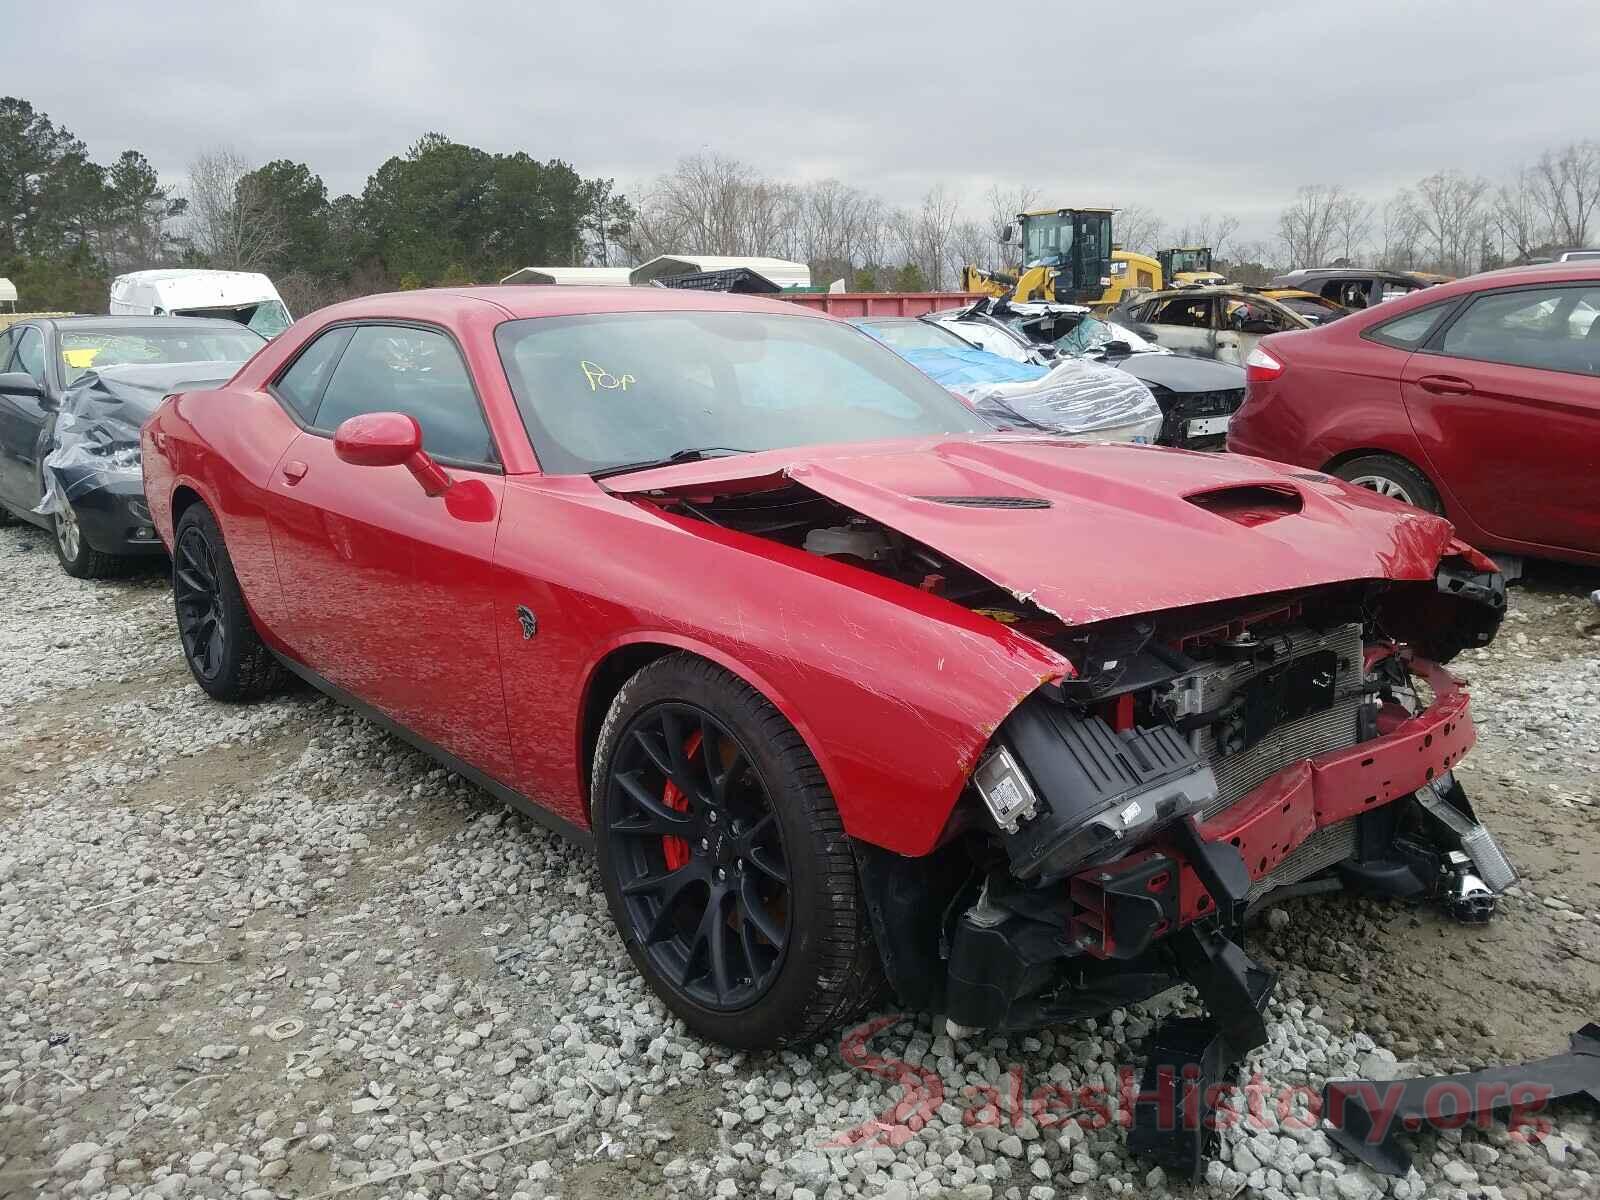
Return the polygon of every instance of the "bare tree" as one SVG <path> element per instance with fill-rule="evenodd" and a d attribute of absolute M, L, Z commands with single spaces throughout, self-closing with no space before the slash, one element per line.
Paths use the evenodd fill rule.
<path fill-rule="evenodd" d="M 1582 247 L 1587 245 L 1600 200 L 1600 143 L 1591 140 L 1573 143 L 1542 155 L 1531 172 L 1531 183 L 1536 200 L 1549 226 L 1552 238 L 1564 247 Z"/>
<path fill-rule="evenodd" d="M 982 266 L 993 247 L 992 226 L 971 219 L 958 221 L 951 230 L 947 262 L 951 278 L 958 282 L 964 267 L 969 264 Z"/>
<path fill-rule="evenodd" d="M 1039 202 L 1039 189 L 1026 185 L 1004 188 L 997 184 L 990 187 L 986 197 L 989 209 L 987 230 L 989 241 L 985 255 L 971 259 L 975 266 L 991 266 L 1015 261 L 1016 251 L 1011 249 L 1004 236 L 1009 228 L 1016 237 L 1015 228 L 1019 215 L 1030 210 Z"/>
<path fill-rule="evenodd" d="M 1440 271 L 1463 275 L 1471 270 L 1474 256 L 1481 252 L 1486 214 L 1484 201 L 1489 187 L 1487 180 L 1452 171 L 1437 173 L 1419 181 L 1414 190 L 1411 206 L 1421 237 L 1431 244 L 1433 263 Z"/>
<path fill-rule="evenodd" d="M 942 184 L 937 184 L 924 195 L 920 208 L 910 221 L 908 231 L 901 236 L 906 245 L 906 260 L 918 267 L 932 290 L 943 290 L 949 273 L 950 252 L 958 213 L 957 201 Z"/>
<path fill-rule="evenodd" d="M 233 149 L 223 148 L 202 153 L 190 164 L 188 181 L 187 230 L 192 245 L 214 268 L 252 270 L 261 267 L 281 251 L 285 240 L 281 217 L 272 208 L 248 162 Z"/>
<path fill-rule="evenodd" d="M 1175 235 L 1174 245 L 1184 247 L 1203 246 L 1212 249 L 1214 259 L 1227 258 L 1231 239 L 1236 235 L 1240 225 L 1239 219 L 1231 214 L 1207 214 L 1185 224 Z"/>
<path fill-rule="evenodd" d="M 1548 218 L 1539 198 L 1538 186 L 1533 172 L 1525 169 L 1497 189 L 1492 206 L 1492 221 L 1500 237 L 1502 259 L 1511 251 L 1517 260 L 1525 261 L 1533 256 L 1535 251 L 1547 243 L 1550 235 Z"/>
<path fill-rule="evenodd" d="M 1149 255 L 1153 255 L 1159 247 L 1163 231 L 1163 222 L 1155 213 L 1141 205 L 1135 204 L 1118 209 L 1113 218 L 1114 232 L 1114 241 L 1128 251 Z"/>
<path fill-rule="evenodd" d="M 1393 269 L 1410 269 L 1418 264 L 1417 244 L 1421 233 L 1414 207 L 1414 199 L 1409 191 L 1401 190 L 1384 205 L 1379 215 L 1379 242 L 1376 266 Z"/>
<path fill-rule="evenodd" d="M 1279 215 L 1279 234 L 1288 260 L 1294 266 L 1318 266 L 1325 264 L 1330 247 L 1335 244 L 1338 212 L 1346 194 L 1340 185 L 1315 184 L 1299 187 L 1294 202 Z"/>
<path fill-rule="evenodd" d="M 1272 262 L 1274 256 L 1272 245 L 1263 241 L 1235 243 L 1228 261 L 1228 275 L 1232 282 L 1243 285 L 1260 286 L 1268 284 L 1279 272 Z"/>
<path fill-rule="evenodd" d="M 1352 194 L 1346 194 L 1339 199 L 1333 210 L 1333 237 L 1332 246 L 1337 248 L 1345 265 L 1355 265 L 1362 256 L 1371 233 L 1375 211 L 1372 203 Z"/>

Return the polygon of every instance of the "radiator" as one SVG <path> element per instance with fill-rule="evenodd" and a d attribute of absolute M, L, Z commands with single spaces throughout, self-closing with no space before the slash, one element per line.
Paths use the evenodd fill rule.
<path fill-rule="evenodd" d="M 1175 682 L 1172 696 L 1177 716 L 1214 710 L 1228 703 L 1241 687 L 1278 663 L 1320 651 L 1333 651 L 1337 661 L 1333 703 L 1327 708 L 1281 724 L 1244 750 L 1229 754 L 1221 753 L 1211 728 L 1197 729 L 1190 735 L 1194 749 L 1213 770 L 1218 784 L 1218 797 L 1201 813 L 1204 820 L 1222 812 L 1284 767 L 1317 754 L 1355 744 L 1359 738 L 1360 710 L 1363 700 L 1363 647 L 1360 623 L 1351 623 L 1320 631 L 1297 626 L 1267 639 L 1280 647 L 1280 654 L 1270 663 L 1240 662 L 1210 665 Z"/>
<path fill-rule="evenodd" d="M 1299 882 L 1355 855 L 1359 849 L 1356 821 L 1351 818 L 1318 829 L 1267 875 L 1253 882 L 1247 893 L 1247 902 L 1253 902 L 1275 888 Z"/>

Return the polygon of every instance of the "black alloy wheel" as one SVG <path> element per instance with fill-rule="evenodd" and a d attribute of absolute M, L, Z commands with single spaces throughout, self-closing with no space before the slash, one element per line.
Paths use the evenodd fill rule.
<path fill-rule="evenodd" d="M 726 1014 L 747 1007 L 765 994 L 783 963 L 791 931 L 790 879 L 782 832 L 770 792 L 744 746 L 720 719 L 687 703 L 663 702 L 644 710 L 627 725 L 615 752 L 603 802 L 618 882 L 630 928 L 656 971 L 699 1007 Z"/>
<path fill-rule="evenodd" d="M 224 616 L 223 598 L 216 556 L 200 524 L 189 524 L 181 533 L 174 548 L 173 571 L 174 597 L 179 630 L 185 654 L 193 671 L 202 682 L 215 680 L 223 668 L 227 646 L 227 631 Z"/>
<path fill-rule="evenodd" d="M 215 699 L 234 702 L 258 699 L 278 688 L 284 672 L 255 627 L 221 531 L 211 511 L 197 502 L 182 512 L 173 535 L 172 577 L 175 614 L 185 659 L 197 683 Z"/>

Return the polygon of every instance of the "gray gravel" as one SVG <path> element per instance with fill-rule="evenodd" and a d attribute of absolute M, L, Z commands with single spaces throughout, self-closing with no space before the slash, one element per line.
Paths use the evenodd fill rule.
<path fill-rule="evenodd" d="M 1600 1192 L 1600 1131 L 1582 1108 L 1562 1108 L 1542 1143 L 1510 1138 L 1504 1128 L 1416 1137 L 1418 1170 L 1402 1181 L 1379 1178 L 1335 1152 L 1322 1131 L 1279 1119 L 1270 1099 L 1259 1122 L 1241 1120 L 1195 1190 L 1125 1156 L 1122 1131 L 1080 1110 L 1079 1088 L 1115 1085 L 1158 1015 L 1186 997 L 1031 1036 L 951 1042 L 924 1013 L 888 1026 L 870 1045 L 941 1080 L 943 1098 L 895 1136 L 839 1145 L 892 1107 L 901 1088 L 843 1060 L 838 1041 L 773 1056 L 738 1055 L 694 1039 L 641 984 L 616 939 L 589 859 L 364 722 L 303 689 L 246 709 L 210 703 L 183 670 L 161 574 L 90 585 L 63 576 L 42 533 L 0 530 L 0 1192 L 0 1196 L 236 1196 L 601 1197 L 651 1193 L 831 1200 L 844 1196 L 1025 1198 L 1162 1194 L 1364 1197 L 1572 1197 Z M 1272 1041 L 1249 1060 L 1268 1096 L 1333 1075 L 1430 1072 L 1493 1054 L 1407 1029 L 1404 1007 L 1364 1011 L 1359 983 L 1336 1004 L 1316 984 L 1357 920 L 1372 936 L 1350 958 L 1408 949 L 1396 910 L 1325 901 L 1290 905 L 1262 928 L 1286 978 L 1272 1012 Z M 1596 656 L 1580 580 L 1532 599 L 1503 648 L 1475 657 L 1482 714 L 1496 707 L 1476 771 L 1492 782 L 1535 772 L 1539 744 L 1578 765 L 1543 797 L 1553 811 L 1592 804 L 1586 755 L 1600 753 Z M 1592 955 L 1587 892 L 1564 918 L 1532 883 L 1516 911 Z M 1580 651 L 1541 655 L 1526 644 L 1548 624 Z M 1460 966 L 1473 971 L 1470 932 L 1440 927 Z M 1051 1102 L 1016 1110 L 1015 1092 Z"/>

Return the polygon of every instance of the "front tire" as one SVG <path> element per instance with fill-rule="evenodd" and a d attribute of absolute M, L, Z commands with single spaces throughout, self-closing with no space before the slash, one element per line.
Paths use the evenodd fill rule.
<path fill-rule="evenodd" d="M 1443 515 L 1443 506 L 1434 487 L 1422 473 L 1405 460 L 1389 455 L 1368 455 L 1344 463 L 1333 472 L 1340 478 L 1388 497 L 1438 515 Z"/>
<path fill-rule="evenodd" d="M 276 689 L 282 679 L 282 668 L 262 641 L 252 622 L 218 524 L 209 510 L 197 502 L 184 511 L 175 529 L 172 560 L 175 613 L 186 661 L 197 683 L 215 699 L 233 702 L 256 700 Z"/>
<path fill-rule="evenodd" d="M 600 733 L 590 797 L 600 872 L 612 916 L 638 969 L 673 1012 L 701 1037 L 743 1049 L 766 1049 L 811 1041 L 862 1010 L 883 991 L 882 965 L 871 932 L 851 847 L 820 769 L 797 732 L 766 698 L 720 666 L 677 652 L 643 667 L 617 694 Z"/>
<path fill-rule="evenodd" d="M 97 551 L 88 544 L 71 503 L 64 500 L 54 519 L 55 547 L 60 565 L 68 575 L 78 579 L 102 579 L 125 573 L 128 567 L 128 558 Z"/>

